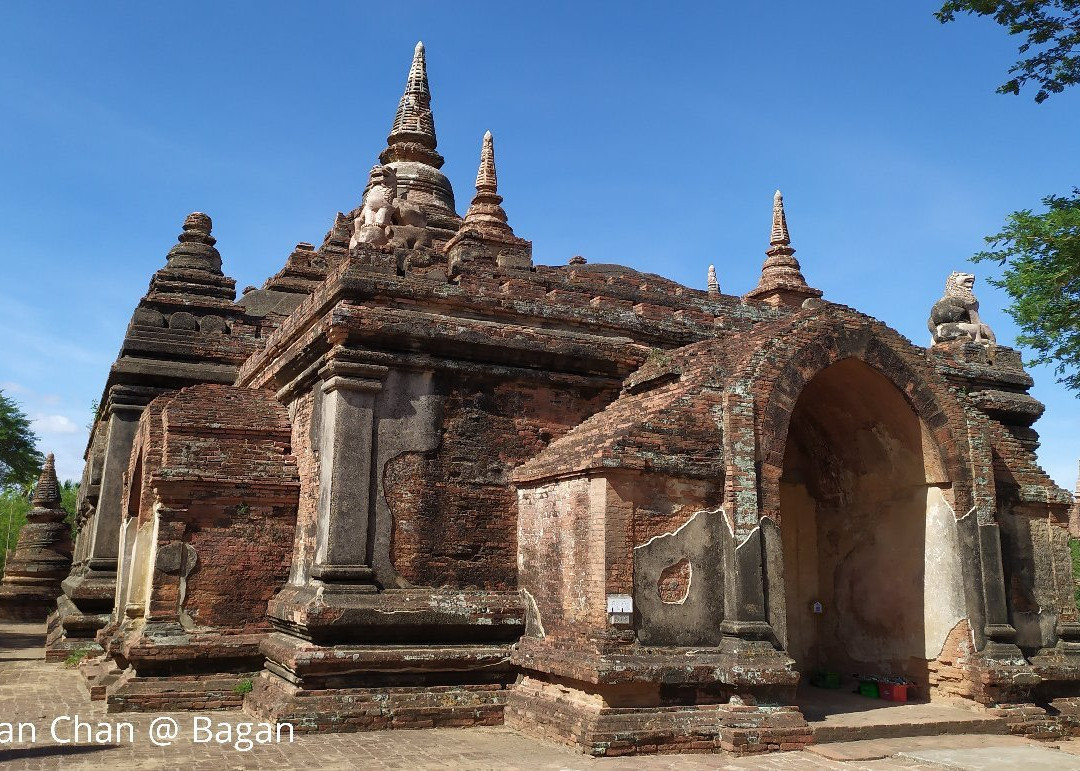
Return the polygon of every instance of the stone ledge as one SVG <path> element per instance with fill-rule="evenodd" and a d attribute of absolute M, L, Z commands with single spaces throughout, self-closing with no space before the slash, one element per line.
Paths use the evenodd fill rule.
<path fill-rule="evenodd" d="M 368 731 L 399 728 L 473 727 L 501 725 L 508 691 L 503 684 L 333 689 L 320 691 L 307 691 L 290 684 L 269 673 L 265 672 L 255 679 L 253 691 L 244 700 L 245 711 L 263 720 L 291 723 L 297 733 L 330 733 Z"/>
<path fill-rule="evenodd" d="M 505 712 L 505 724 L 523 733 L 569 744 L 595 756 L 615 756 L 648 754 L 729 752 L 740 755 L 803 749 L 813 741 L 809 726 L 795 707 L 757 707 L 713 704 L 666 707 L 610 708 L 580 692 L 527 679 L 511 689 Z"/>
<path fill-rule="evenodd" d="M 106 700 L 108 713 L 127 712 L 210 711 L 240 708 L 244 699 L 243 690 L 238 688 L 245 679 L 253 679 L 257 672 L 248 673 L 174 676 L 160 678 L 124 676 L 107 687 Z"/>
<path fill-rule="evenodd" d="M 385 646 L 340 645 L 324 647 L 277 632 L 266 637 L 261 646 L 262 653 L 272 662 L 298 678 L 367 673 L 422 673 L 482 671 L 493 672 L 497 670 L 510 672 L 510 645 L 469 645 Z"/>
<path fill-rule="evenodd" d="M 514 648 L 513 663 L 521 668 L 577 680 L 594 685 L 611 685 L 631 683 L 698 684 L 720 684 L 749 689 L 772 688 L 795 688 L 801 675 L 789 667 L 791 660 L 784 655 L 753 657 L 720 651 L 715 648 L 632 648 L 624 653 L 592 653 L 578 650 L 566 651 L 553 648 L 526 636 Z"/>
<path fill-rule="evenodd" d="M 344 644 L 373 642 L 424 643 L 431 639 L 432 627 L 438 628 L 440 643 L 514 641 L 524 631 L 525 615 L 519 592 L 439 589 L 428 588 L 396 589 L 372 592 L 369 585 L 325 585 L 319 583 L 305 586 L 286 585 L 268 604 L 268 614 L 276 627 L 320 643 Z"/>

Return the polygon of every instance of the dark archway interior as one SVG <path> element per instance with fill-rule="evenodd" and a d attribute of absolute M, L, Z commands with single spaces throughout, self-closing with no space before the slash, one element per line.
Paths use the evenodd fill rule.
<path fill-rule="evenodd" d="M 822 371 L 805 385 L 791 417 L 780 488 L 786 617 L 786 647 L 804 674 L 821 667 L 847 676 L 853 673 L 903 675 L 926 687 L 928 655 L 924 582 L 928 511 L 941 501 L 941 490 L 927 481 L 940 477 L 936 451 L 928 450 L 922 423 L 897 388 L 876 370 L 856 359 L 844 359 Z"/>

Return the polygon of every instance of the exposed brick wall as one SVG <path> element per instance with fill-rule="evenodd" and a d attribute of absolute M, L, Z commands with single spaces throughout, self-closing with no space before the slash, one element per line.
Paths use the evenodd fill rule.
<path fill-rule="evenodd" d="M 686 557 L 662 570 L 657 586 L 657 591 L 663 602 L 674 604 L 684 601 L 689 591 L 691 576 L 691 563 Z"/>
<path fill-rule="evenodd" d="M 673 532 L 686 523 L 696 512 L 719 507 L 723 493 L 722 480 L 681 479 L 662 474 L 612 469 L 604 475 L 607 482 L 604 516 L 606 523 L 606 552 L 607 589 L 608 593 L 631 593 L 633 589 L 633 549 L 660 535 Z"/>
<path fill-rule="evenodd" d="M 720 395 L 711 385 L 716 373 L 723 369 L 723 346 L 716 340 L 674 352 L 640 380 L 637 372 L 628 382 L 638 381 L 642 390 L 631 393 L 624 391 L 620 398 L 570 432 L 516 470 L 514 477 L 521 482 L 533 481 L 591 468 L 612 467 L 664 472 L 678 476 L 722 479 L 725 473 L 720 426 Z"/>
<path fill-rule="evenodd" d="M 256 672 L 227 675 L 175 675 L 167 677 L 129 677 L 107 697 L 107 713 L 134 712 L 160 712 L 186 710 L 196 712 L 237 709 L 242 705 L 244 696 L 235 689 L 245 678 L 256 676 Z"/>
<path fill-rule="evenodd" d="M 139 523 L 144 522 L 152 513 L 155 497 L 154 489 L 148 482 L 149 478 L 160 469 L 162 461 L 162 450 L 164 438 L 162 420 L 162 411 L 175 394 L 171 393 L 154 398 L 142 413 L 125 477 L 124 504 L 122 520 L 132 517 L 137 517 Z"/>
<path fill-rule="evenodd" d="M 645 754 L 730 752 L 739 755 L 802 749 L 813 741 L 811 731 L 804 718 L 795 707 L 764 707 L 724 704 L 695 705 L 638 709 L 606 707 L 601 699 L 555 683 L 548 683 L 526 677 L 510 694 L 505 715 L 507 724 L 525 733 L 573 745 L 594 756 L 612 757 Z"/>
<path fill-rule="evenodd" d="M 602 512 L 593 512 L 590 495 L 593 484 L 604 484 L 602 480 L 592 481 L 585 476 L 521 490 L 518 538 L 521 557 L 520 583 L 532 596 L 537 605 L 547 644 L 567 644 L 590 645 L 589 639 L 606 628 L 604 531 Z"/>
<path fill-rule="evenodd" d="M 1061 721 L 1058 717 L 1049 715 L 1043 707 L 1033 703 L 1009 703 L 991 707 L 988 711 L 990 715 L 1006 719 L 1010 734 L 1034 739 L 1051 740 L 1064 738 L 1070 734 L 1068 725 L 1072 720 Z"/>
<path fill-rule="evenodd" d="M 156 562 L 149 608 L 150 618 L 175 619 L 184 591 L 183 609 L 195 625 L 240 633 L 267 628 L 265 613 L 267 601 L 286 579 L 291 554 L 296 515 L 298 479 L 295 461 L 290 453 L 291 431 L 284 408 L 267 392 L 214 385 L 199 385 L 184 389 L 171 398 L 162 411 L 162 463 L 160 469 L 143 479 L 160 501 Z"/>
<path fill-rule="evenodd" d="M 939 655 L 927 662 L 930 688 L 929 696 L 932 700 L 939 698 L 950 699 L 954 698 L 973 699 L 976 693 L 976 687 L 967 668 L 975 651 L 969 622 L 965 619 L 957 623 L 948 635 Z"/>
<path fill-rule="evenodd" d="M 248 632 L 268 628 L 265 617 L 267 602 L 286 580 L 291 556 L 290 546 L 295 529 L 292 508 L 287 505 L 244 504 L 246 512 L 234 506 L 231 512 L 211 503 L 185 511 L 186 542 L 195 549 L 199 562 L 187 581 L 184 608 L 197 625 Z"/>
<path fill-rule="evenodd" d="M 260 704 L 260 718 L 293 724 L 297 733 L 327 733 L 381 730 L 488 726 L 501 725 L 508 689 L 499 684 L 409 687 L 353 688 L 344 693 L 333 689 L 305 691 L 274 680 L 265 672 L 255 678 L 253 694 L 248 698 Z"/>
<path fill-rule="evenodd" d="M 296 523 L 296 536 L 293 546 L 291 582 L 301 583 L 314 562 L 318 514 L 317 510 L 319 491 L 320 459 L 314 445 L 315 440 L 314 429 L 316 397 L 312 389 L 298 396 L 290 406 L 292 428 L 291 439 L 293 454 L 296 460 L 300 486 Z"/>
<path fill-rule="evenodd" d="M 1068 543 L 1069 536 L 1066 523 L 1060 519 L 1056 521 L 1037 508 L 1018 505 L 1011 495 L 999 503 L 998 516 L 1002 549 L 1002 564 L 1010 620 L 1017 631 L 1017 643 L 1025 652 L 1034 653 L 1040 648 L 1052 646 L 1056 640 L 1051 634 L 1058 621 L 1075 622 L 1078 614 L 1075 597 L 1075 585 Z"/>
<path fill-rule="evenodd" d="M 429 586 L 472 586 L 485 589 L 508 590 L 517 587 L 517 498 L 510 481 L 511 470 L 605 404 L 611 395 L 600 391 L 577 393 L 567 388 L 520 382 L 464 384 L 445 375 L 438 389 L 446 394 L 443 403 L 442 439 L 438 448 L 428 453 L 406 453 L 387 464 L 384 474 L 384 491 L 393 517 L 392 560 L 396 570 L 411 583 Z"/>

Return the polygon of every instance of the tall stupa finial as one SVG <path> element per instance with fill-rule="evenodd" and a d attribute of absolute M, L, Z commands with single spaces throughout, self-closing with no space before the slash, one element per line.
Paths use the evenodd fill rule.
<path fill-rule="evenodd" d="M 399 103 L 390 134 L 387 140 L 388 146 L 379 157 L 384 164 L 394 161 L 417 161 L 441 168 L 444 159 L 435 150 L 437 144 L 433 116 L 430 105 L 431 97 L 426 66 L 425 50 L 422 42 L 418 42 L 415 48 L 404 92 Z"/>
<path fill-rule="evenodd" d="M 710 296 L 715 296 L 720 294 L 720 289 L 714 265 L 708 265 L 707 284 L 707 291 Z"/>
<path fill-rule="evenodd" d="M 774 196 L 772 225 L 770 239 L 770 246 L 785 246 L 790 245 L 790 240 L 784 207 L 782 194 L 780 190 L 776 190 Z"/>
<path fill-rule="evenodd" d="M 466 224 L 478 225 L 489 230 L 512 234 L 512 230 L 507 223 L 507 216 L 501 205 L 503 199 L 497 192 L 497 177 L 494 154 L 493 139 L 491 132 L 487 130 L 483 139 L 480 164 L 476 179 L 476 193 L 464 218 Z"/>
<path fill-rule="evenodd" d="M 483 140 L 481 158 L 476 180 L 476 190 L 491 193 L 497 193 L 497 177 L 494 159 L 493 136 L 490 131 L 486 131 Z"/>
<path fill-rule="evenodd" d="M 770 241 L 758 286 L 744 297 L 748 299 L 763 301 L 773 305 L 800 306 L 806 299 L 822 297 L 821 290 L 810 287 L 801 273 L 801 267 L 794 255 L 795 249 L 790 246 L 790 239 L 781 191 L 777 190 L 774 195 Z"/>
<path fill-rule="evenodd" d="M 61 502 L 60 488 L 55 470 L 55 462 L 53 453 L 48 453 L 32 497 L 32 503 L 38 507 L 53 509 L 59 507 Z"/>

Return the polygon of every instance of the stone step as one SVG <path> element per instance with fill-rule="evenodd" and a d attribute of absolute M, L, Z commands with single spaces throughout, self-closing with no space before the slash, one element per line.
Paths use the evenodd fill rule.
<path fill-rule="evenodd" d="M 954 708 L 936 708 L 929 705 L 911 705 L 906 708 L 902 707 L 830 716 L 827 720 L 809 723 L 815 743 L 821 744 L 908 737 L 972 734 L 988 734 L 1001 735 L 1010 733 L 1005 719 Z"/>
<path fill-rule="evenodd" d="M 993 748 L 1000 749 L 1039 746 L 1039 742 L 1024 737 L 1005 735 L 966 734 L 962 735 L 950 734 L 931 736 L 887 738 L 811 745 L 806 749 L 810 753 L 833 761 L 846 762 L 873 761 L 924 750 L 967 750 Z"/>

